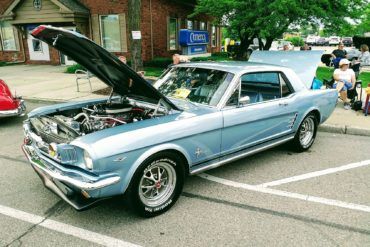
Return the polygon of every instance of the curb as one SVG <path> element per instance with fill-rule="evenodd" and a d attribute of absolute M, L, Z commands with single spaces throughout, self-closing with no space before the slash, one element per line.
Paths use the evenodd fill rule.
<path fill-rule="evenodd" d="M 331 133 L 346 134 L 353 135 L 370 136 L 370 129 L 361 128 L 348 126 L 346 125 L 335 125 L 327 124 L 323 124 L 319 126 L 318 131 Z"/>

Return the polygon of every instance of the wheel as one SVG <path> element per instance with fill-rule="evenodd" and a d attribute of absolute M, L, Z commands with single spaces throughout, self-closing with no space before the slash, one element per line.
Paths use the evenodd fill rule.
<path fill-rule="evenodd" d="M 173 206 L 179 197 L 182 191 L 185 176 L 184 167 L 184 163 L 178 156 L 170 152 L 162 152 L 157 154 L 156 154 L 149 158 L 141 164 L 135 173 L 127 193 L 127 198 L 130 202 L 132 208 L 140 215 L 146 217 L 152 217 L 164 213 Z"/>
<path fill-rule="evenodd" d="M 313 113 L 310 113 L 310 114 L 306 116 L 300 125 L 292 143 L 293 147 L 296 151 L 301 152 L 308 150 L 312 145 L 314 142 L 316 136 L 318 125 L 318 121 Z"/>

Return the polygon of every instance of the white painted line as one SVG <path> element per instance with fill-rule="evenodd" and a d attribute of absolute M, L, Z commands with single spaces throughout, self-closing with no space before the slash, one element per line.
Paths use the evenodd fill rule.
<path fill-rule="evenodd" d="M 290 198 L 319 203 L 327 205 L 332 206 L 349 209 L 359 211 L 370 213 L 370 206 L 356 204 L 335 200 L 319 197 L 290 192 L 267 188 L 259 186 L 246 184 L 232 181 L 221 178 L 216 177 L 208 174 L 203 173 L 198 175 L 198 176 L 211 181 L 225 185 L 237 188 L 258 192 L 280 196 Z"/>
<path fill-rule="evenodd" d="M 119 247 L 138 247 L 140 246 L 125 241 L 104 235 L 94 232 L 77 227 L 66 224 L 56 221 L 48 219 L 44 217 L 32 214 L 22 211 L 8 207 L 0 205 L 0 214 L 14 218 L 23 221 L 33 224 L 41 226 L 54 231 L 69 235 L 98 244 L 106 246 Z"/>
<path fill-rule="evenodd" d="M 258 185 L 257 186 L 263 187 L 267 187 L 276 186 L 284 184 L 303 180 L 321 176 L 339 172 L 352 169 L 366 166 L 370 165 L 370 160 L 367 160 L 359 162 L 332 168 L 327 169 L 308 173 L 300 175 L 282 179 L 269 182 Z"/>

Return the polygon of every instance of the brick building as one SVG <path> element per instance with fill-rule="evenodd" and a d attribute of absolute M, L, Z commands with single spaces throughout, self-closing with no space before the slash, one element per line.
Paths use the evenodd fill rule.
<path fill-rule="evenodd" d="M 46 44 L 33 38 L 29 33 L 32 29 L 41 24 L 51 25 L 61 27 L 79 32 L 90 38 L 114 54 L 129 56 L 129 35 L 127 22 L 128 18 L 128 0 L 0 0 L 0 61 L 33 63 L 42 64 L 69 64 L 74 63 L 65 56 Z M 211 19 L 206 16 L 199 16 L 191 19 L 187 16 L 193 12 L 195 1 L 165 0 L 142 0 L 141 19 L 142 55 L 144 60 L 150 60 L 155 57 L 168 57 L 175 53 L 181 53 L 181 47 L 179 43 L 179 29 L 204 30 L 209 32 L 209 42 L 207 46 L 207 52 L 219 51 L 221 46 L 221 35 L 220 28 L 212 25 Z"/>

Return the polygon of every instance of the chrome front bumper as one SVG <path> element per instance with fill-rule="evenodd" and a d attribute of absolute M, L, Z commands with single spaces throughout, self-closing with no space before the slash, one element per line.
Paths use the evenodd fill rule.
<path fill-rule="evenodd" d="M 73 177 L 69 176 L 63 171 L 54 166 L 51 161 L 41 158 L 33 147 L 32 145 L 23 145 L 22 148 L 27 158 L 38 175 L 39 175 L 45 186 L 63 199 L 77 210 L 82 210 L 87 208 L 98 201 L 102 200 L 104 198 L 92 198 L 90 195 L 100 189 L 117 183 L 121 180 L 119 176 L 114 176 L 106 178 L 93 180 L 87 176 L 85 177 L 81 176 L 81 175 Z"/>
<path fill-rule="evenodd" d="M 23 99 L 22 101 L 21 99 L 19 107 L 16 109 L 12 110 L 0 111 L 0 118 L 5 117 L 20 116 L 24 116 L 26 111 L 26 107 Z"/>

